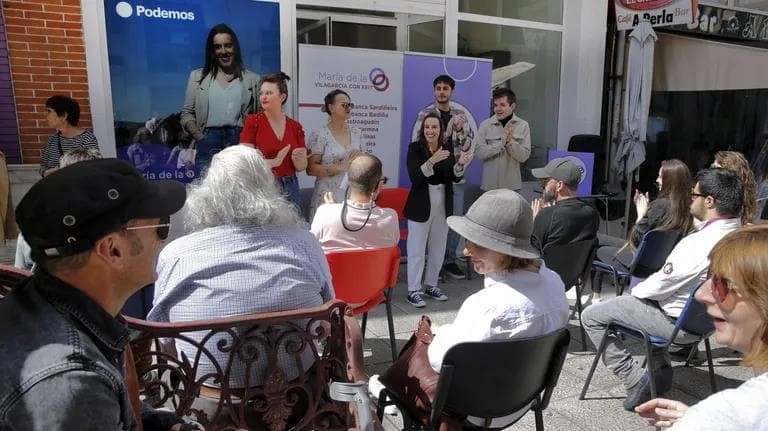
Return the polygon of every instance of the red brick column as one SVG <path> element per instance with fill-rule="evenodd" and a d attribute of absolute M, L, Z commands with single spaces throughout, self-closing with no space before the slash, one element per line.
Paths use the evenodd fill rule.
<path fill-rule="evenodd" d="M 3 0 L 2 5 L 5 19 L 11 70 L 17 109 L 23 163 L 39 163 L 41 151 L 52 131 L 45 120 L 45 100 L 55 94 L 63 94 L 72 97 L 79 102 L 81 108 L 80 127 L 92 128 L 88 92 L 85 50 L 80 0 Z"/>

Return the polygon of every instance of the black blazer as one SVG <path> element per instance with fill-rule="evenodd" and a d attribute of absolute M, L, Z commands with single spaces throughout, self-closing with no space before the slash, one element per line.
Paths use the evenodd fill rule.
<path fill-rule="evenodd" d="M 456 160 L 452 150 L 449 157 L 435 164 L 433 168 L 434 174 L 426 178 L 420 167 L 429 159 L 430 155 L 426 144 L 418 141 L 409 145 L 407 156 L 407 167 L 410 180 L 412 184 L 404 209 L 404 214 L 407 219 L 418 222 L 426 222 L 429 218 L 431 208 L 430 203 L 428 185 L 445 184 L 445 211 L 446 217 L 452 215 L 453 203 L 453 193 L 452 186 L 454 182 L 460 181 L 462 177 L 454 175 L 453 168 Z"/>

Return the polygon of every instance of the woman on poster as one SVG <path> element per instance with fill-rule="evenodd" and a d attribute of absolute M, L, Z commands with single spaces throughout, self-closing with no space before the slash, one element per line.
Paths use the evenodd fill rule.
<path fill-rule="evenodd" d="M 329 122 L 320 129 L 311 133 L 309 139 L 309 148 L 311 154 L 308 158 L 307 174 L 316 177 L 315 184 L 311 200 L 309 220 L 312 220 L 317 207 L 323 204 L 325 192 L 332 192 L 334 202 L 343 202 L 345 191 L 342 187 L 342 183 L 351 162 L 361 151 L 361 132 L 359 128 L 349 126 L 348 121 L 354 106 L 351 102 L 349 95 L 345 91 L 337 89 L 330 92 L 325 96 L 322 110 L 329 115 Z"/>
<path fill-rule="evenodd" d="M 296 173 L 305 170 L 307 166 L 307 155 L 304 130 L 300 123 L 285 115 L 282 108 L 288 98 L 287 82 L 290 78 L 283 71 L 263 77 L 259 93 L 259 101 L 263 111 L 257 114 L 247 115 L 240 138 L 240 143 L 260 150 L 271 166 L 278 188 L 299 210 L 300 206 L 300 191 Z"/>
<path fill-rule="evenodd" d="M 225 24 L 218 24 L 210 30 L 206 42 L 204 67 L 191 72 L 188 81 L 181 116 L 181 125 L 195 140 L 194 146 L 196 150 L 195 161 L 196 168 L 201 172 L 208 167 L 212 156 L 226 147 L 238 143 L 245 116 L 256 111 L 255 95 L 258 89 L 259 75 L 245 68 L 242 60 L 240 45 L 235 32 Z"/>

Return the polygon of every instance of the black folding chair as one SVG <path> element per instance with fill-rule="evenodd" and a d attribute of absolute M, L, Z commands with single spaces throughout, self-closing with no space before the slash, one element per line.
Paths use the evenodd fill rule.
<path fill-rule="evenodd" d="M 712 319 L 706 312 L 706 306 L 696 301 L 693 295 L 700 286 L 693 289 L 681 313 L 676 322 L 674 330 L 669 339 L 649 334 L 645 331 L 616 322 L 610 323 L 606 329 L 581 392 L 579 399 L 584 399 L 598 363 L 605 349 L 609 336 L 619 337 L 626 336 L 643 341 L 646 349 L 646 368 L 649 372 L 652 399 L 657 396 L 656 384 L 654 374 L 656 368 L 652 362 L 652 349 L 659 348 L 668 351 L 678 334 L 680 330 L 697 337 L 695 341 L 684 344 L 689 345 L 693 344 L 695 349 L 702 340 L 705 344 L 711 389 L 713 393 L 718 391 L 716 383 L 709 337 L 715 330 Z M 690 356 L 689 357 L 684 366 L 689 366 Z"/>
<path fill-rule="evenodd" d="M 595 238 L 564 244 L 545 245 L 542 255 L 547 267 L 555 272 L 560 276 L 564 283 L 566 291 L 575 285 L 576 293 L 576 309 L 578 313 L 583 350 L 586 350 L 586 335 L 580 318 L 583 308 L 581 298 L 584 282 L 589 275 L 592 262 L 597 248 L 598 240 Z"/>
<path fill-rule="evenodd" d="M 602 283 L 602 273 L 612 274 L 613 284 L 618 296 L 622 296 L 625 285 L 633 285 L 632 280 L 638 281 L 646 278 L 655 272 L 661 269 L 672 250 L 682 237 L 682 232 L 675 230 L 667 230 L 655 229 L 646 233 L 641 241 L 629 270 L 629 272 L 605 262 L 594 260 L 592 265 L 596 275 L 595 283 L 599 285 Z"/>
<path fill-rule="evenodd" d="M 523 339 L 461 343 L 449 349 L 443 360 L 427 429 L 439 429 L 441 415 L 445 412 L 453 417 L 469 416 L 482 419 L 483 424 L 478 426 L 484 429 L 499 429 L 507 427 L 521 418 L 529 409 L 534 411 L 537 430 L 543 430 L 543 412 L 547 407 L 563 366 L 570 340 L 570 333 L 565 328 L 546 335 Z M 409 414 L 409 410 L 393 392 L 385 388 L 381 391 L 377 412 L 381 419 L 385 405 L 396 404 L 403 414 L 404 430 L 419 428 L 421 423 Z M 507 423 L 492 426 L 493 419 L 509 416 L 515 416 Z M 465 426 L 474 427 L 479 425 L 466 422 Z"/>

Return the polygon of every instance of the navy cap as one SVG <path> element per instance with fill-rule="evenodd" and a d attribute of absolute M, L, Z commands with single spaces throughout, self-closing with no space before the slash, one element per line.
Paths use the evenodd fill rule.
<path fill-rule="evenodd" d="M 63 257 L 91 249 L 96 241 L 107 234 L 116 230 L 132 219 L 160 218 L 169 216 L 183 207 L 186 197 L 185 185 L 173 180 L 148 181 L 127 161 L 115 159 L 101 159 L 80 162 L 58 170 L 42 179 L 29 190 L 16 209 L 16 219 L 23 236 L 34 252 L 51 257 Z"/>

